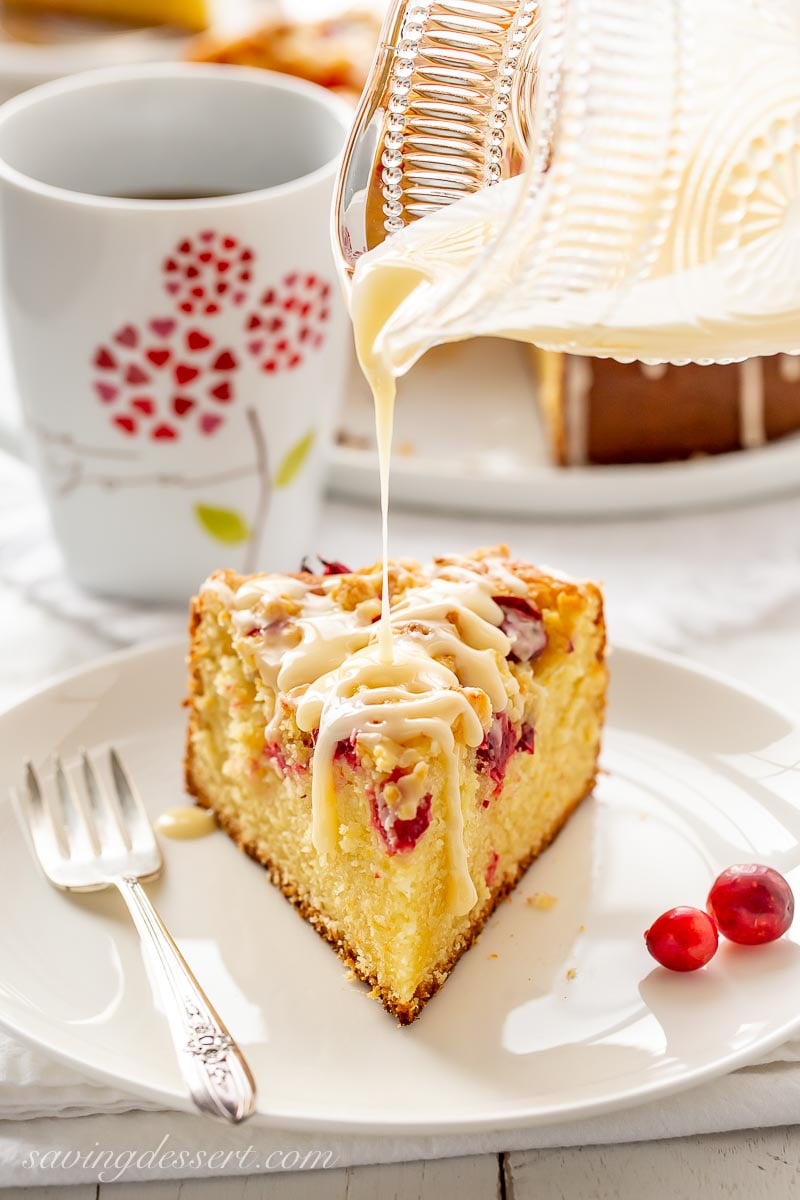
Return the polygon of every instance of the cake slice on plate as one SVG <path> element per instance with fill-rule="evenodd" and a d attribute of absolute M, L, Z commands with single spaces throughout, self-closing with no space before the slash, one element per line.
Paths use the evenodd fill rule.
<path fill-rule="evenodd" d="M 606 691 L 602 597 L 595 585 L 571 582 L 510 559 L 504 546 L 465 557 L 441 557 L 426 567 L 403 559 L 390 564 L 391 641 L 381 636 L 381 567 L 352 572 L 329 563 L 324 574 L 241 576 L 226 570 L 211 576 L 192 609 L 187 786 L 200 804 L 212 809 L 236 843 L 269 870 L 272 880 L 403 1024 L 413 1021 L 534 858 L 547 846 L 595 782 Z"/>

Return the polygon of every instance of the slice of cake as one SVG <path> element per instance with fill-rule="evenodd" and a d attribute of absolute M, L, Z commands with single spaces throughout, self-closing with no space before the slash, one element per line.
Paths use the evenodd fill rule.
<path fill-rule="evenodd" d="M 510 559 L 504 546 L 465 557 L 439 558 L 427 567 L 403 559 L 390 564 L 391 643 L 380 637 L 381 567 L 352 572 L 328 563 L 325 575 L 241 577 L 229 571 L 218 572 L 204 585 L 192 608 L 187 787 L 200 804 L 212 809 L 231 838 L 268 869 L 273 881 L 403 1024 L 413 1021 L 531 862 L 550 842 L 595 782 L 606 691 L 605 632 L 601 594 L 595 585 L 571 582 Z"/>

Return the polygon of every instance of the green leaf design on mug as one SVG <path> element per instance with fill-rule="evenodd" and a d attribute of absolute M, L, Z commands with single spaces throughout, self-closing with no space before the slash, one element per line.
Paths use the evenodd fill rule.
<path fill-rule="evenodd" d="M 275 488 L 285 488 L 291 484 L 303 466 L 313 445 L 316 432 L 312 429 L 301 438 L 286 454 L 280 464 L 275 475 L 274 484 Z"/>
<path fill-rule="evenodd" d="M 200 504 L 196 504 L 194 509 L 196 517 L 206 533 L 216 540 L 228 545 L 237 545 L 251 539 L 251 529 L 246 519 L 237 511 Z"/>

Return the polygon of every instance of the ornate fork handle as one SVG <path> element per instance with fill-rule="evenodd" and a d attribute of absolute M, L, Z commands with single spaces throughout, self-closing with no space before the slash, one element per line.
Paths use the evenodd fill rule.
<path fill-rule="evenodd" d="M 131 876 L 121 876 L 112 880 L 124 899 L 140 937 L 143 947 L 149 950 L 157 970 L 171 1034 L 183 1076 L 195 1104 L 202 1112 L 237 1123 L 249 1117 L 255 1109 L 255 1084 L 244 1056 L 200 986 L 157 912 L 137 879 Z"/>

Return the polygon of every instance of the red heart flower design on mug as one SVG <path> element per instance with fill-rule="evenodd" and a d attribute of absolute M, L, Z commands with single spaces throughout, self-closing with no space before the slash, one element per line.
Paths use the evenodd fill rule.
<path fill-rule="evenodd" d="M 322 347 L 326 333 L 325 327 L 330 317 L 331 285 L 313 274 L 293 272 L 284 277 L 278 286 L 269 288 L 261 295 L 259 307 L 249 314 L 245 323 L 246 331 L 252 335 L 247 345 L 249 353 L 260 362 L 261 370 L 268 374 L 299 368 L 308 352 Z"/>
<path fill-rule="evenodd" d="M 232 378 L 241 368 L 241 358 L 233 348 L 219 344 L 202 319 L 243 307 L 252 289 L 255 253 L 234 236 L 207 229 L 181 240 L 162 263 L 165 288 L 176 304 L 176 316 L 156 316 L 139 325 L 127 321 L 96 349 L 92 361 L 96 374 L 92 387 L 101 403 L 109 407 L 113 427 L 126 436 L 146 436 L 155 441 L 175 441 L 188 426 L 207 437 L 223 425 L 226 408 L 236 399 Z M 330 313 L 331 284 L 312 273 L 293 271 L 262 293 L 257 305 L 242 321 L 243 347 L 264 373 L 271 374 L 300 367 L 308 354 L 323 345 Z"/>
<path fill-rule="evenodd" d="M 181 241 L 162 263 L 165 291 L 176 302 L 179 312 L 189 316 L 211 317 L 217 315 L 224 306 L 241 307 L 248 299 L 252 284 L 253 251 L 233 236 L 205 229 L 194 237 L 187 237 Z"/>
<path fill-rule="evenodd" d="M 178 440 L 188 421 L 201 435 L 208 436 L 220 428 L 224 419 L 219 408 L 234 399 L 234 386 L 230 376 L 236 361 L 231 351 L 216 344 L 211 334 L 197 329 L 182 337 L 176 321 L 170 318 L 155 318 L 142 328 L 129 324 L 110 336 L 116 352 L 107 345 L 99 346 L 92 361 L 100 376 L 94 382 L 94 389 L 101 403 L 110 406 L 112 426 L 127 437 L 145 436 L 154 441 L 165 442 Z M 147 338 L 154 333 L 161 338 L 161 346 L 147 345 Z M 191 363 L 185 361 L 184 356 L 191 355 Z"/>

